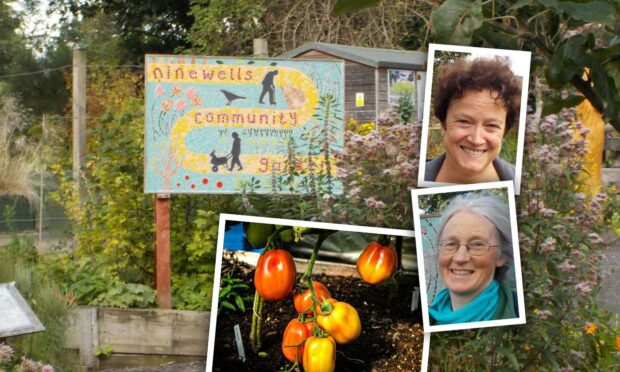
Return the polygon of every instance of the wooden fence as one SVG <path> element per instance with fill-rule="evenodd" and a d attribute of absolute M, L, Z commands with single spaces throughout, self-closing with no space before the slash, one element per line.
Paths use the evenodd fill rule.
<path fill-rule="evenodd" d="M 78 349 L 80 356 L 80 366 L 87 368 L 96 368 L 99 364 L 99 359 L 95 356 L 95 352 L 110 347 L 115 358 L 125 360 L 122 364 L 129 364 L 127 360 L 134 358 L 152 358 L 158 356 L 174 357 L 174 360 L 205 360 L 207 352 L 210 312 L 204 312 L 152 309 L 127 309 L 78 307 L 75 312 L 72 323 L 67 332 L 65 346 L 69 349 Z"/>

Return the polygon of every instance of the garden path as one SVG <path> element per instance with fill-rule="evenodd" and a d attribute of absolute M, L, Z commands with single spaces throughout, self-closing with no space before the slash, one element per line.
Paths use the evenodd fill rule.
<path fill-rule="evenodd" d="M 601 270 L 603 271 L 604 277 L 602 281 L 602 285 L 597 302 L 601 307 L 606 308 L 611 312 L 616 314 L 615 321 L 616 326 L 620 323 L 620 237 L 612 229 L 603 234 L 603 238 L 608 245 L 608 249 L 605 253 L 606 258 L 602 262 Z"/>

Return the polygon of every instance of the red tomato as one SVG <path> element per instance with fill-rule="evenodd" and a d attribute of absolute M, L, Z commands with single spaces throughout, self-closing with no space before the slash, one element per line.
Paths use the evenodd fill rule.
<path fill-rule="evenodd" d="M 363 280 L 370 284 L 374 285 L 379 283 L 390 277 L 396 270 L 397 266 L 397 257 L 396 248 L 389 246 L 384 246 L 377 242 L 371 242 L 364 250 L 357 260 L 357 270 Z"/>
<path fill-rule="evenodd" d="M 297 293 L 294 296 L 294 305 L 297 312 L 301 313 L 312 305 L 311 292 L 309 288 L 301 294 Z M 325 299 L 332 298 L 331 294 L 327 288 L 321 283 L 317 281 L 313 281 L 313 285 L 317 299 L 321 302 Z M 314 311 L 308 310 L 306 314 L 312 315 Z"/>
<path fill-rule="evenodd" d="M 274 249 L 265 252 L 259 257 L 255 273 L 254 280 L 255 288 L 263 299 L 267 301 L 277 301 L 282 299 L 290 293 L 294 284 L 296 272 L 296 267 L 292 256 L 288 251 L 281 249 Z"/>
<path fill-rule="evenodd" d="M 282 349 L 285 356 L 289 361 L 294 362 L 297 354 L 299 364 L 302 364 L 304 346 L 303 344 L 297 347 L 293 347 L 304 341 L 310 336 L 311 336 L 314 329 L 314 323 L 311 321 L 304 323 L 300 323 L 296 317 L 289 322 L 283 334 Z"/>

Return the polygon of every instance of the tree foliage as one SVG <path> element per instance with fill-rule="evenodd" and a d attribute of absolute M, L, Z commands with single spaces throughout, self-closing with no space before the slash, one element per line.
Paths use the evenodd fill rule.
<path fill-rule="evenodd" d="M 46 56 L 36 57 L 33 44 L 34 40 L 25 36 L 21 32 L 22 18 L 27 15 L 15 11 L 5 2 L 0 2 L 0 94 L 10 94 L 23 106 L 31 110 L 33 114 L 52 113 L 61 113 L 63 109 L 68 96 L 62 71 L 56 69 L 70 64 L 70 53 L 65 45 L 60 44 L 50 48 Z"/>
<path fill-rule="evenodd" d="M 547 85 L 554 89 L 545 100 L 544 114 L 556 113 L 563 107 L 571 106 L 580 102 L 579 97 L 562 97 L 562 90 L 570 87 L 588 100 L 616 129 L 620 131 L 620 74 L 617 66 L 620 61 L 619 3 L 613 1 L 599 0 L 586 3 L 553 0 L 481 2 L 477 1 L 449 0 L 433 11 L 431 18 L 435 40 L 439 42 L 513 49 L 533 50 L 533 69 L 542 68 Z"/>
<path fill-rule="evenodd" d="M 147 1 L 132 0 L 128 1 L 114 0 L 88 1 L 72 0 L 51 0 L 50 9 L 58 12 L 63 16 L 61 23 L 75 31 L 67 35 L 75 45 L 87 48 L 90 52 L 97 53 L 97 49 L 101 47 L 108 48 L 112 46 L 116 51 L 119 62 L 137 64 L 141 62 L 145 53 L 171 53 L 188 47 L 186 36 L 194 20 L 190 13 L 190 2 L 186 0 L 182 1 L 169 0 Z M 90 33 L 79 32 L 90 23 Z"/>
<path fill-rule="evenodd" d="M 544 74 L 547 84 L 554 89 L 545 100 L 544 114 L 557 113 L 561 108 L 573 106 L 581 102 L 582 98 L 572 95 L 567 98 L 562 96 L 562 90 L 570 87 L 591 102 L 604 118 L 620 132 L 620 27 L 620 5 L 617 1 L 603 0 L 580 2 L 553 0 L 522 0 L 518 1 L 504 0 L 483 2 L 479 0 L 448 0 L 432 11 L 430 18 L 433 34 L 433 41 L 443 43 L 483 46 L 508 49 L 533 50 L 533 74 L 536 68 L 544 69 Z M 337 0 L 334 12 L 352 11 L 381 3 L 380 0 L 360 1 L 359 6 L 348 0 Z"/>
<path fill-rule="evenodd" d="M 372 47 L 417 49 L 426 44 L 427 33 L 419 30 L 428 30 L 428 15 L 431 2 L 406 2 L 391 0 L 383 2 L 375 9 L 338 17 L 331 15 L 331 10 L 336 0 L 323 1 L 319 0 L 264 0 L 253 2 L 242 0 L 227 1 L 219 0 L 194 0 L 191 6 L 191 13 L 196 20 L 187 38 L 193 45 L 191 50 L 196 53 L 230 55 L 248 55 L 252 53 L 252 39 L 259 37 L 268 39 L 270 55 L 277 55 L 308 42 L 321 42 Z"/>

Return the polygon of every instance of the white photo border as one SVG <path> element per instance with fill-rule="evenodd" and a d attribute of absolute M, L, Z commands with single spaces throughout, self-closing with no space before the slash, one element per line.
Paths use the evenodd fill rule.
<path fill-rule="evenodd" d="M 527 106 L 531 58 L 531 52 L 512 50 L 437 44 L 430 43 L 427 58 L 427 71 L 424 98 L 422 129 L 420 144 L 420 160 L 417 185 L 420 187 L 430 187 L 452 185 L 452 184 L 424 180 L 431 110 L 431 103 L 433 79 L 433 70 L 435 54 L 436 51 L 446 51 L 466 53 L 505 56 L 514 61 L 514 59 L 527 59 L 528 63 L 523 66 L 524 74 L 522 81 L 521 100 L 521 105 L 519 115 L 516 162 L 515 167 L 514 188 L 516 195 L 520 195 L 520 185 L 521 181 Z"/>
<path fill-rule="evenodd" d="M 512 181 L 502 181 L 487 183 L 466 185 L 446 186 L 427 189 L 412 189 L 412 196 L 414 227 L 414 231 L 416 238 L 416 251 L 420 281 L 421 301 L 424 332 L 431 332 L 448 331 L 511 325 L 525 324 L 526 320 L 519 243 L 514 192 Z M 428 311 L 428 300 L 426 288 L 427 284 L 424 262 L 420 215 L 421 214 L 418 197 L 422 195 L 426 195 L 473 191 L 486 190 L 489 189 L 507 189 L 513 247 L 515 280 L 518 303 L 519 317 L 510 319 L 493 320 L 445 325 L 430 325 L 430 321 Z"/>
<path fill-rule="evenodd" d="M 212 371 L 214 354 L 213 356 L 217 324 L 217 313 L 219 298 L 220 281 L 224 239 L 226 222 L 230 220 L 238 222 L 250 222 L 267 224 L 284 225 L 344 231 L 415 238 L 414 231 L 352 225 L 294 220 L 231 214 L 220 214 L 218 233 L 217 247 L 210 319 L 208 341 L 206 367 L 205 371 Z M 423 345 L 421 371 L 426 372 L 428 364 L 428 360 L 430 343 L 430 335 L 425 332 Z M 418 269 L 418 275 L 421 287 L 422 274 Z M 416 247 L 416 255 L 418 251 Z"/>

